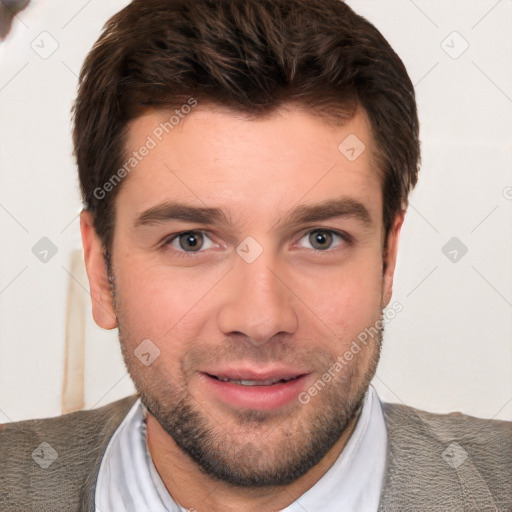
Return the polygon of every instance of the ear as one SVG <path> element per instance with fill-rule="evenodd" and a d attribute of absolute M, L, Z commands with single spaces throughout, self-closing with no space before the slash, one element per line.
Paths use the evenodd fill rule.
<path fill-rule="evenodd" d="M 117 319 L 113 303 L 113 299 L 106 269 L 106 264 L 103 244 L 98 236 L 94 227 L 93 216 L 92 212 L 83 209 L 80 215 L 80 226 L 83 246 L 84 250 L 84 257 L 90 288 L 90 293 L 92 301 L 92 307 L 93 317 L 96 323 L 101 327 L 105 329 L 113 329 L 117 327 Z"/>
<path fill-rule="evenodd" d="M 387 237 L 383 258 L 383 270 L 382 295 L 381 304 L 382 308 L 386 307 L 389 303 L 392 295 L 394 274 L 396 266 L 396 262 L 398 250 L 398 246 L 401 228 L 405 217 L 405 210 L 402 210 L 396 215 Z"/>

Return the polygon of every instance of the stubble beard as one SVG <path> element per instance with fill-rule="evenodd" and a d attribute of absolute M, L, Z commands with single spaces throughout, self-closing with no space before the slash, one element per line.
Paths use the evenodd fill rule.
<path fill-rule="evenodd" d="M 363 375 L 359 375 L 357 365 L 345 368 L 340 379 L 333 380 L 306 405 L 299 405 L 294 410 L 292 418 L 270 415 L 263 411 L 237 411 L 227 420 L 228 425 L 236 424 L 235 432 L 225 430 L 207 414 L 185 388 L 170 375 L 143 370 L 140 362 L 132 353 L 136 344 L 123 329 L 117 307 L 117 297 L 113 278 L 110 278 L 118 323 L 120 343 L 125 364 L 143 404 L 186 455 L 194 461 L 202 471 L 214 480 L 239 488 L 253 488 L 276 487 L 288 485 L 304 475 L 326 455 L 349 427 L 357 420 L 369 386 L 377 367 L 381 351 L 384 323 L 366 349 L 370 350 L 369 361 Z"/>
<path fill-rule="evenodd" d="M 358 383 L 350 383 L 348 398 L 343 384 L 333 381 L 305 405 L 298 404 L 289 417 L 271 415 L 264 411 L 236 411 L 222 424 L 216 422 L 172 376 L 141 371 L 140 363 L 126 347 L 133 346 L 122 334 L 119 326 L 120 340 L 125 363 L 143 404 L 186 455 L 188 455 L 210 478 L 241 488 L 272 487 L 289 485 L 310 470 L 326 455 L 356 418 L 359 413 L 371 380 L 375 372 L 380 352 L 380 338 L 373 353 L 370 366 Z M 158 383 L 154 380 L 158 374 Z"/>

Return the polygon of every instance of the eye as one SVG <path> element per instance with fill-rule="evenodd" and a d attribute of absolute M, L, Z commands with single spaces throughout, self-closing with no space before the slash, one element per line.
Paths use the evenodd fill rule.
<path fill-rule="evenodd" d="M 199 252 L 203 249 L 208 249 L 213 247 L 213 243 L 209 237 L 202 231 L 188 231 L 173 235 L 165 241 L 165 245 L 170 245 L 176 250 L 181 252 L 194 253 Z"/>
<path fill-rule="evenodd" d="M 341 242 L 350 242 L 348 235 L 335 232 L 331 230 L 318 228 L 308 232 L 301 238 L 301 242 L 305 239 L 315 251 L 325 251 L 337 247 L 343 243 Z M 301 246 L 303 245 L 299 242 Z"/>

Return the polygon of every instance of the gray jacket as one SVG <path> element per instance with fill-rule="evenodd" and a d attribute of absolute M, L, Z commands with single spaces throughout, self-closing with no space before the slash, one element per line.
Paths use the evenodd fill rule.
<path fill-rule="evenodd" d="M 512 511 L 512 422 L 480 419 L 458 413 L 442 415 L 430 413 L 402 405 L 383 403 L 383 409 L 388 435 L 388 455 L 385 481 L 378 512 L 423 512 Z M 136 400 L 134 395 L 95 410 L 78 412 L 55 418 L 26 421 L 0 425 L 0 512 L 51 512 L 94 511 L 95 486 L 102 457 L 111 437 Z"/>

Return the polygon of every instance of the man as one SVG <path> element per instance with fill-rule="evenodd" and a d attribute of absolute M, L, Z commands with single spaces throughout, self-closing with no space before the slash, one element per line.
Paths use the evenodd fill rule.
<path fill-rule="evenodd" d="M 111 19 L 84 64 L 75 109 L 74 142 L 84 203 L 81 228 L 95 322 L 105 329 L 118 328 L 124 359 L 139 394 L 99 409 L 56 418 L 3 425 L 1 432 L 0 510 L 159 511 L 163 510 L 368 511 L 511 510 L 510 423 L 477 419 L 459 414 L 437 415 L 398 405 L 382 404 L 370 383 L 376 371 L 392 288 L 399 236 L 410 190 L 416 185 L 419 159 L 418 123 L 413 88 L 402 63 L 379 32 L 339 0 L 194 0 L 136 0 Z"/>

